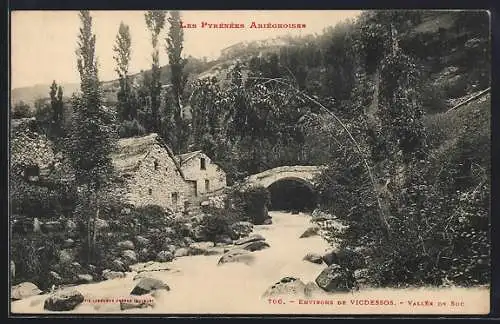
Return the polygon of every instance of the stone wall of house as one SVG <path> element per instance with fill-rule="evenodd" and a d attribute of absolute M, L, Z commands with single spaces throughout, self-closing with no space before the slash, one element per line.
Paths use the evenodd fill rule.
<path fill-rule="evenodd" d="M 140 163 L 138 170 L 134 172 L 130 178 L 126 180 L 127 192 L 126 196 L 129 203 L 139 206 L 143 206 L 151 204 L 158 205 L 164 208 L 167 208 L 175 212 L 183 211 L 184 207 L 184 202 L 187 200 L 188 184 L 183 178 L 176 167 L 174 162 L 171 158 L 166 150 L 159 145 L 154 145 L 149 153 Z M 177 193 L 177 204 L 175 201 L 174 193 Z"/>
<path fill-rule="evenodd" d="M 187 161 L 182 165 L 182 169 L 187 180 L 197 181 L 197 189 L 198 195 L 202 195 L 219 190 L 226 187 L 226 173 L 217 164 L 213 163 L 211 159 L 203 153 L 199 153 L 194 157 Z M 205 158 L 205 170 L 201 170 L 201 158 Z M 206 189 L 206 180 L 208 180 L 208 192 Z"/>

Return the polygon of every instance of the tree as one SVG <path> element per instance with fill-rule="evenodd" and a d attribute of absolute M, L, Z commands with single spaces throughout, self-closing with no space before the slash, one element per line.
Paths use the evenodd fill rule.
<path fill-rule="evenodd" d="M 115 43 L 112 50 L 116 53 L 113 57 L 117 65 L 115 70 L 119 77 L 120 85 L 120 89 L 117 96 L 118 98 L 118 109 L 120 113 L 121 120 L 131 120 L 137 116 L 134 110 L 135 107 L 132 107 L 130 98 L 131 94 L 128 76 L 128 72 L 131 53 L 131 39 L 129 26 L 121 22 L 119 28 Z"/>
<path fill-rule="evenodd" d="M 160 33 L 164 27 L 166 14 L 165 11 L 159 10 L 150 10 L 145 13 L 145 19 L 147 27 L 151 34 L 151 38 L 153 50 L 152 55 L 152 75 L 149 90 L 150 90 L 151 106 L 151 119 L 146 128 L 149 131 L 159 132 L 159 114 L 161 85 L 160 76 L 161 76 L 159 59 L 158 38 Z"/>
<path fill-rule="evenodd" d="M 58 109 L 57 94 L 58 86 L 55 79 L 51 85 L 49 94 L 51 102 L 51 106 L 53 113 L 52 112 L 53 119 L 53 123 L 56 124 L 58 123 Z"/>
<path fill-rule="evenodd" d="M 32 113 L 29 105 L 22 101 L 18 101 L 11 110 L 13 114 L 10 116 L 14 119 L 21 118 L 27 118 L 32 117 Z"/>
<path fill-rule="evenodd" d="M 95 239 L 93 225 L 98 217 L 102 194 L 108 187 L 113 170 L 110 155 L 114 148 L 115 133 L 113 115 L 102 104 L 102 97 L 98 75 L 97 64 L 95 58 L 95 44 L 96 38 L 92 31 L 92 18 L 88 10 L 83 10 L 78 14 L 82 25 L 78 36 L 77 63 L 81 81 L 81 96 L 73 95 L 72 101 L 73 109 L 73 119 L 67 147 L 68 156 L 75 173 L 75 179 L 78 190 L 78 202 L 75 212 L 83 221 L 86 215 L 87 240 L 88 246 L 87 262 L 91 262 L 93 257 Z"/>
<path fill-rule="evenodd" d="M 173 108 L 173 119 L 175 123 L 176 132 L 174 145 L 175 149 L 179 154 L 187 145 L 188 131 L 188 126 L 183 117 L 183 100 L 182 96 L 187 78 L 183 71 L 186 61 L 181 56 L 183 48 L 184 35 L 181 25 L 181 19 L 179 11 L 171 11 L 168 20 L 170 25 L 167 38 L 166 37 L 167 51 L 171 72 L 172 91 L 171 92 Z"/>

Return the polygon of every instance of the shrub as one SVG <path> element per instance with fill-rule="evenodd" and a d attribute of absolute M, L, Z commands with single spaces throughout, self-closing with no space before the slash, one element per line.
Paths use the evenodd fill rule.
<path fill-rule="evenodd" d="M 202 231 L 202 235 L 211 241 L 216 241 L 216 237 L 223 235 L 232 236 L 230 226 L 235 223 L 242 220 L 242 216 L 240 212 L 236 210 L 232 209 L 223 209 L 211 208 L 207 210 L 200 224 Z"/>
<path fill-rule="evenodd" d="M 250 221 L 255 224 L 261 224 L 269 217 L 267 209 L 270 203 L 270 193 L 268 189 L 264 187 L 252 187 L 252 188 L 241 190 L 237 189 L 232 192 L 231 197 L 234 206 L 237 211 L 245 216 L 244 217 Z"/>
<path fill-rule="evenodd" d="M 58 252 L 61 248 L 52 236 L 44 234 L 36 234 L 29 237 L 21 237 L 14 235 L 11 240 L 10 244 L 11 258 L 14 262 L 16 266 L 16 273 L 13 284 L 16 284 L 25 281 L 29 281 L 35 283 L 39 288 L 44 289 L 48 288 L 51 283 L 49 279 L 49 273 L 52 266 L 58 262 Z"/>

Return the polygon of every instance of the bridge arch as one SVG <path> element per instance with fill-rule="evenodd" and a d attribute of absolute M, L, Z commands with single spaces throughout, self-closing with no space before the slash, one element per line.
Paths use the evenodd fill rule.
<path fill-rule="evenodd" d="M 323 166 L 283 166 L 264 171 L 258 174 L 251 175 L 245 179 L 244 186 L 261 186 L 269 189 L 271 196 L 271 204 L 270 209 L 279 210 L 303 210 L 301 211 L 311 210 L 315 207 L 317 196 L 314 188 L 316 176 L 321 172 Z"/>

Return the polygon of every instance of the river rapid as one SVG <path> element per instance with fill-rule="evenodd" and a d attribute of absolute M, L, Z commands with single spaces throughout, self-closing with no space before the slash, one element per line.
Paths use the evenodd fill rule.
<path fill-rule="evenodd" d="M 253 253 L 255 260 L 252 264 L 236 263 L 217 264 L 221 255 L 203 256 L 188 256 L 175 259 L 167 264 L 172 270 L 151 272 L 151 277 L 158 278 L 168 284 L 170 291 L 162 291 L 155 296 L 154 307 L 120 310 L 120 302 L 113 302 L 128 297 L 138 280 L 134 280 L 135 272 L 127 273 L 126 277 L 89 284 L 74 286 L 87 298 L 84 302 L 68 313 L 112 313 L 203 314 L 396 314 L 483 314 L 489 311 L 489 290 L 485 288 L 461 289 L 457 288 L 381 289 L 336 294 L 321 292 L 314 293 L 313 304 L 305 302 L 305 297 L 292 296 L 288 298 L 269 298 L 261 296 L 267 289 L 284 277 L 296 277 L 307 283 L 314 280 L 326 266 L 304 261 L 303 257 L 309 252 L 322 253 L 331 246 L 320 236 L 298 238 L 310 225 L 310 215 L 279 212 L 270 212 L 274 224 L 254 226 L 254 232 L 263 235 L 270 247 Z M 48 295 L 39 295 L 11 303 L 11 312 L 16 313 L 53 313 L 43 309 L 43 304 Z M 448 306 L 437 307 L 437 300 L 448 301 Z M 433 306 L 414 303 L 427 301 L 435 301 Z M 463 302 L 460 306 L 450 307 L 453 298 L 456 303 Z M 110 302 L 98 302 L 104 299 L 112 300 Z"/>

